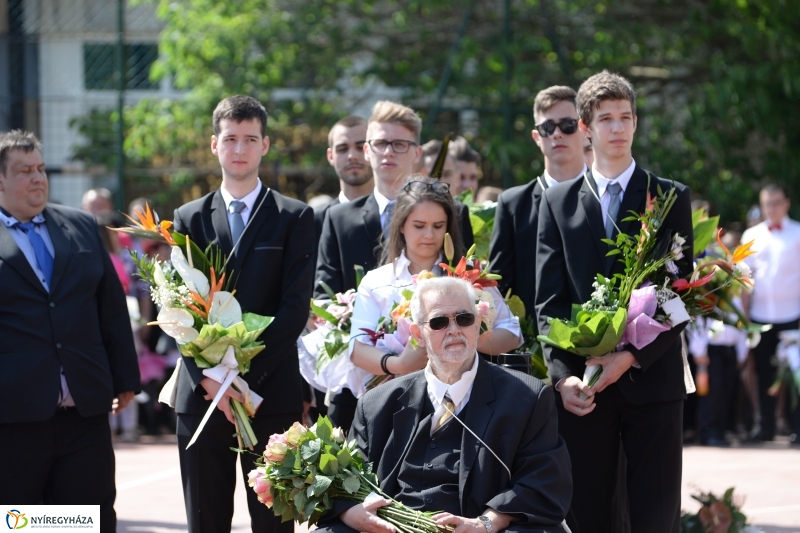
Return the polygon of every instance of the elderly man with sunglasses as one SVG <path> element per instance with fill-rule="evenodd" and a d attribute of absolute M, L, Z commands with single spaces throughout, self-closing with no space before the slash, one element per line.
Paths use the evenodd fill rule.
<path fill-rule="evenodd" d="M 496 366 L 477 356 L 476 349 L 480 328 L 473 289 L 469 283 L 458 278 L 444 277 L 421 281 L 411 302 L 413 338 L 428 352 L 429 362 L 425 369 L 379 386 L 360 399 L 350 438 L 355 438 L 361 451 L 373 464 L 383 492 L 414 509 L 439 512 L 433 518 L 441 525 L 454 526 L 455 533 L 560 532 L 571 497 L 572 488 L 570 462 L 563 440 L 558 435 L 553 391 L 538 380 L 522 373 Z M 379 518 L 375 512 L 389 501 L 379 497 L 365 504 L 339 500 L 320 523 L 321 529 L 331 533 L 395 533 L 395 527 Z"/>

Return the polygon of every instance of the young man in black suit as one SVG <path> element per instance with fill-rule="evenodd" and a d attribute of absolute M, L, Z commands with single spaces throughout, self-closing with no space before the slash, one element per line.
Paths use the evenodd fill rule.
<path fill-rule="evenodd" d="M 410 108 L 390 101 L 379 101 L 374 107 L 367 127 L 367 140 L 364 151 L 375 176 L 375 188 L 372 194 L 329 209 L 326 216 L 320 241 L 314 295 L 319 298 L 327 298 L 320 281 L 324 281 L 335 293 L 357 288 L 354 265 L 361 265 L 366 273 L 377 267 L 383 231 L 388 225 L 394 205 L 394 199 L 404 181 L 417 167 L 422 155 L 420 144 L 421 118 Z M 348 388 L 332 396 L 328 413 L 334 424 L 349 430 L 355 411 L 356 399 Z M 459 203 L 459 215 L 465 246 L 471 246 L 473 240 L 467 207 Z"/>
<path fill-rule="evenodd" d="M 586 359 L 554 348 L 545 350 L 549 372 L 556 391 L 560 433 L 566 440 L 571 459 L 574 484 L 570 526 L 581 533 L 610 531 L 620 438 L 623 442 L 628 464 L 628 490 L 632 531 L 676 533 L 680 530 L 680 503 L 682 432 L 682 406 L 686 394 L 680 336 L 682 325 L 660 334 L 651 344 L 639 350 L 629 346 L 587 363 Z M 632 211 L 644 211 L 649 176 L 631 157 L 631 146 L 637 122 L 635 93 L 628 80 L 605 71 L 586 80 L 578 92 L 577 103 L 581 129 L 592 141 L 595 158 L 593 169 L 583 178 L 546 190 L 540 204 L 537 251 L 536 307 L 540 331 L 548 333 L 547 318 L 570 318 L 571 305 L 589 301 L 596 275 L 622 273 L 623 266 L 614 256 L 606 257 L 609 247 L 600 240 L 615 233 L 615 226 L 632 236 L 639 233 L 638 223 L 621 221 Z M 686 239 L 684 260 L 679 265 L 684 275 L 691 271 L 693 239 L 689 188 L 650 174 L 650 194 L 676 187 L 677 199 L 660 231 L 673 230 Z M 591 389 L 581 381 L 587 364 L 602 364 L 604 373 Z"/>
<path fill-rule="evenodd" d="M 328 139 L 327 160 L 334 170 L 339 180 L 340 186 L 340 192 L 337 198 L 315 210 L 315 232 L 318 243 L 320 238 L 325 215 L 330 208 L 370 194 L 374 188 L 372 170 L 366 159 L 364 148 L 367 130 L 367 120 L 358 116 L 350 115 L 336 122 L 329 132 Z"/>
<path fill-rule="evenodd" d="M 211 150 L 219 158 L 223 177 L 220 189 L 176 209 L 174 222 L 176 231 L 187 234 L 203 249 L 210 243 L 216 243 L 227 257 L 232 254 L 226 273 L 235 280 L 236 296 L 243 311 L 275 317 L 261 338 L 267 348 L 252 360 L 250 371 L 243 376 L 252 390 L 265 399 L 251 421 L 261 450 L 271 434 L 283 431 L 302 416 L 302 384 L 295 341 L 306 323 L 313 279 L 314 234 L 312 210 L 307 205 L 264 187 L 258 176 L 261 159 L 269 151 L 269 139 L 266 135 L 267 115 L 263 105 L 249 96 L 232 96 L 220 102 L 213 114 L 214 135 L 211 140 Z M 238 454 L 229 449 L 237 446 L 227 397 L 220 402 L 196 442 L 187 450 L 187 445 L 221 385 L 204 375 L 191 358 L 184 357 L 177 384 L 178 443 L 189 531 L 193 533 L 230 531 L 236 475 L 235 467 Z M 259 502 L 251 490 L 247 495 L 253 531 L 292 533 L 292 522 L 281 524 L 272 511 Z M 244 453 L 241 457 L 241 470 L 244 480 L 253 466 L 253 456 Z M 226 395 L 236 394 L 229 389 Z"/>
<path fill-rule="evenodd" d="M 503 296 L 509 289 L 521 298 L 529 316 L 535 316 L 535 274 L 536 250 L 535 245 L 537 238 L 539 203 L 544 190 L 553 185 L 582 176 L 587 169 L 583 160 L 582 141 L 585 137 L 578 130 L 578 118 L 575 100 L 576 94 L 572 88 L 564 86 L 553 86 L 539 92 L 534 100 L 533 114 L 536 124 L 531 137 L 544 156 L 544 173 L 526 185 L 514 187 L 499 195 L 490 248 L 491 271 L 503 276 L 499 283 Z"/>
<path fill-rule="evenodd" d="M 100 505 L 100 531 L 116 531 L 114 461 L 108 414 L 123 409 L 140 389 L 139 372 L 125 295 L 113 265 L 99 235 L 94 216 L 76 209 L 47 203 L 49 186 L 40 141 L 31 133 L 17 130 L 0 134 L 0 360 L 5 368 L 0 374 L 0 468 L 6 480 L 0 484 L 0 501 L 28 505 Z"/>

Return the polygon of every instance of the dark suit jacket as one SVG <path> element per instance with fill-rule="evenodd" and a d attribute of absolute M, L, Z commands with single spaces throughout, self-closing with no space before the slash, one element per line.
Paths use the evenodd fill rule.
<path fill-rule="evenodd" d="M 328 203 L 314 210 L 314 218 L 315 234 L 317 246 L 321 238 L 323 226 L 326 214 L 330 208 L 340 204 L 341 203 L 338 197 Z"/>
<path fill-rule="evenodd" d="M 465 429 L 460 454 L 459 488 L 462 516 L 472 518 L 479 516 L 489 507 L 517 518 L 506 530 L 510 532 L 562 531 L 560 525 L 569 507 L 572 490 L 571 466 L 565 443 L 557 433 L 557 418 L 552 389 L 533 377 L 492 364 L 481 359 L 468 404 L 465 422 L 502 460 L 512 471 L 511 480 L 500 462 Z M 374 388 L 359 400 L 350 438 L 355 438 L 359 448 L 373 465 L 383 491 L 392 496 L 400 493 L 397 478 L 401 464 L 420 421 L 427 393 L 427 383 L 422 370 Z M 353 503 L 337 503 L 329 514 L 340 514 Z M 331 519 L 328 525 L 333 526 L 337 522 Z"/>
<path fill-rule="evenodd" d="M 606 257 L 609 247 L 600 240 L 606 237 L 600 203 L 592 191 L 596 186 L 589 170 L 586 179 L 580 178 L 549 188 L 542 197 L 539 214 L 536 273 L 536 308 L 540 331 L 544 334 L 549 331 L 548 317 L 567 319 L 571 316 L 571 304 L 588 302 L 593 291 L 592 284 L 599 272 L 607 276 L 623 271 L 624 265 L 614 257 Z M 683 399 L 685 395 L 680 335 L 683 325 L 661 334 L 649 345 L 639 350 L 628 346 L 642 369 L 632 368 L 616 382 L 627 400 L 637 404 Z M 651 174 L 650 192 L 655 195 L 659 185 L 664 192 L 675 186 L 677 190 L 677 198 L 660 232 L 671 230 L 686 238 L 685 259 L 678 263 L 683 275 L 691 271 L 693 243 L 690 190 L 682 184 L 663 179 Z M 646 171 L 637 165 L 622 200 L 618 215 L 617 226 L 630 235 L 638 234 L 638 222 L 621 222 L 631 211 L 644 212 L 648 180 Z M 570 375 L 582 377 L 585 369 L 585 358 L 546 345 L 545 354 L 553 384 Z"/>
<path fill-rule="evenodd" d="M 502 276 L 499 285 L 500 292 L 505 296 L 509 288 L 522 299 L 528 316 L 535 317 L 535 281 L 536 247 L 539 205 L 542 195 L 547 186 L 543 178 L 539 177 L 528 184 L 511 188 L 501 193 L 498 199 L 490 247 L 490 270 Z"/>
<path fill-rule="evenodd" d="M 313 276 L 313 211 L 306 204 L 283 196 L 264 187 L 256 199 L 255 206 L 267 195 L 260 209 L 248 223 L 248 227 L 239 245 L 239 251 L 229 263 L 227 272 L 236 282 L 236 297 L 244 311 L 276 317 L 261 336 L 266 348 L 252 360 L 250 371 L 243 376 L 253 390 L 265 399 L 255 417 L 302 412 L 302 380 L 299 370 L 296 341 L 306 323 Z M 176 231 L 187 234 L 203 249 L 210 243 L 217 243 L 227 257 L 233 245 L 223 198 L 220 192 L 216 191 L 176 209 L 174 222 Z M 210 402 L 203 399 L 204 389 L 198 384 L 204 376 L 192 358 L 184 357 L 178 384 L 176 412 L 202 415 L 206 411 Z"/>
<path fill-rule="evenodd" d="M 60 387 L 60 368 L 63 367 L 69 389 L 80 414 L 86 417 L 110 412 L 113 398 L 121 392 L 140 390 L 139 371 L 125 295 L 113 265 L 99 235 L 94 217 L 76 209 L 50 204 L 44 210 L 48 232 L 54 246 L 54 263 L 49 293 L 44 289 L 17 243 L 4 225 L 0 226 L 0 359 L 6 368 L 0 375 L 0 424 L 43 421 L 52 417 L 56 411 Z"/>
<path fill-rule="evenodd" d="M 336 293 L 356 288 L 355 264 L 363 266 L 365 273 L 378 267 L 382 232 L 379 208 L 373 193 L 353 201 L 330 208 L 327 212 L 319 244 L 314 291 L 314 297 L 325 298 L 326 294 L 319 282 L 324 281 Z M 464 247 L 468 249 L 474 242 L 468 209 L 465 205 L 456 202 Z"/>

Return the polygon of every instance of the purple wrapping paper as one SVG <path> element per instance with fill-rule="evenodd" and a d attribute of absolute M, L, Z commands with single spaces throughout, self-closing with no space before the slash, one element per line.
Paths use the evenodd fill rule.
<path fill-rule="evenodd" d="M 670 327 L 660 323 L 652 318 L 655 314 L 658 304 L 655 285 L 634 289 L 629 303 L 627 324 L 620 344 L 629 344 L 640 350 L 651 342 L 661 333 L 670 329 Z"/>

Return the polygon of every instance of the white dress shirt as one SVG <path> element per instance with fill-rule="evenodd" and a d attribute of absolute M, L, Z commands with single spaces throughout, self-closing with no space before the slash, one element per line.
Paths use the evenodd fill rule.
<path fill-rule="evenodd" d="M 344 192 L 340 190 L 340 192 L 338 196 L 338 201 L 339 199 L 340 204 L 344 204 L 350 202 L 350 201 L 344 193 Z"/>
<path fill-rule="evenodd" d="M 379 208 L 380 220 L 382 229 L 385 229 L 389 222 L 386 213 L 387 208 L 390 203 L 394 202 L 394 200 L 391 200 L 380 193 L 376 187 L 373 193 Z"/>
<path fill-rule="evenodd" d="M 735 348 L 738 362 L 744 362 L 748 352 L 748 340 L 746 332 L 717 320 L 713 320 L 706 317 L 698 317 L 687 330 L 687 338 L 689 350 L 693 357 L 708 356 L 708 346 L 726 346 Z"/>
<path fill-rule="evenodd" d="M 783 219 L 781 229 L 769 230 L 769 223 L 764 221 L 746 230 L 742 236 L 741 242 L 746 243 L 753 240 L 752 250 L 756 253 L 744 260 L 753 271 L 754 287 L 751 298 L 750 316 L 755 322 L 780 324 L 797 320 L 800 316 L 800 223 L 788 218 Z"/>
<path fill-rule="evenodd" d="M 544 180 L 548 187 L 552 187 L 556 185 L 560 182 L 555 179 L 550 175 L 546 169 L 545 170 L 542 176 Z M 588 168 L 585 164 L 580 173 L 573 179 L 582 177 L 588 170 Z"/>
<path fill-rule="evenodd" d="M 413 288 L 412 275 L 409 270 L 410 260 L 402 253 L 394 262 L 370 271 L 365 275 L 359 287 L 351 320 L 351 336 L 348 357 L 352 354 L 354 344 L 362 338 L 364 344 L 372 345 L 364 336 L 358 337 L 361 332 L 361 328 L 376 329 L 381 317 L 389 317 L 393 305 L 400 302 L 403 298 L 402 293 L 405 289 Z M 505 329 L 516 335 L 522 344 L 523 340 L 518 318 L 513 315 L 496 287 L 485 289 L 492 295 L 497 313 L 493 325 L 493 329 Z M 442 260 L 441 255 L 437 264 Z"/>
<path fill-rule="evenodd" d="M 225 188 L 223 184 L 220 188 L 220 191 L 222 195 L 225 205 L 229 227 L 232 227 L 232 221 L 233 213 L 230 212 L 230 203 L 235 200 L 238 200 L 244 202 L 245 206 L 240 213 L 244 226 L 246 227 L 249 219 L 256 206 L 255 205 L 256 199 L 262 188 L 262 183 L 258 178 L 255 188 L 248 194 L 241 198 L 234 198 Z"/>
<path fill-rule="evenodd" d="M 38 279 L 49 294 L 50 290 L 43 272 L 39 267 L 36 257 L 34 249 L 26 232 L 17 227 L 13 227 L 18 221 L 16 218 L 0 211 L 0 221 L 7 229 L 23 253 Z M 34 230 L 42 239 L 50 255 L 54 258 L 54 248 L 45 223 L 45 218 L 41 212 L 31 220 L 35 223 Z M 64 374 L 62 366 L 60 378 L 61 384 L 61 400 L 58 406 L 65 407 L 69 407 L 76 406 L 72 397 Z"/>
<path fill-rule="evenodd" d="M 438 379 L 433 373 L 429 361 L 424 370 L 424 374 L 426 379 L 428 396 L 434 408 L 434 413 L 431 420 L 431 434 L 435 428 L 437 422 L 446 411 L 443 402 L 444 396 L 447 394 L 455 405 L 454 412 L 457 416 L 462 411 L 469 401 L 479 363 L 478 360 L 478 354 L 476 352 L 472 368 L 465 372 L 458 381 L 452 384 L 447 384 Z"/>
<path fill-rule="evenodd" d="M 636 165 L 632 158 L 631 164 L 619 176 L 614 179 L 607 178 L 600 173 L 594 165 L 592 169 L 592 175 L 597 186 L 597 193 L 601 203 L 602 218 L 604 225 L 608 216 L 608 209 L 610 202 L 610 193 L 607 193 L 608 185 L 612 182 L 618 183 L 621 187 L 619 199 L 620 205 L 623 199 L 626 189 L 630 181 Z"/>

